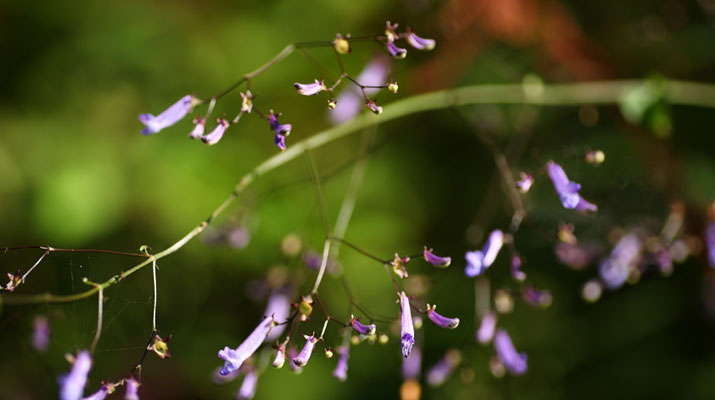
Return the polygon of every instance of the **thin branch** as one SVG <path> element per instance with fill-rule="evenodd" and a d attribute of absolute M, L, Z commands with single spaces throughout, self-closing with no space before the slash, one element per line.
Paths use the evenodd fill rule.
<path fill-rule="evenodd" d="M 90 352 L 93 353 L 100 338 L 102 330 L 103 312 L 103 288 L 99 285 L 95 284 L 98 289 L 98 305 L 97 326 L 96 331 L 92 342 L 90 346 Z"/>
<path fill-rule="evenodd" d="M 152 331 L 156 331 L 157 324 L 156 323 L 157 301 L 157 277 L 156 273 L 157 269 L 156 260 L 155 258 L 152 263 L 153 277 L 153 289 L 154 293 L 153 298 L 153 306 L 152 327 Z"/>

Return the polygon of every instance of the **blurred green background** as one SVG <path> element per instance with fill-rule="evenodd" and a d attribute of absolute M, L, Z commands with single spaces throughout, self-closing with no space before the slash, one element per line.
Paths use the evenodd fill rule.
<path fill-rule="evenodd" d="M 267 123 L 252 115 L 230 128 L 219 145 L 208 147 L 189 139 L 190 117 L 152 137 L 141 136 L 137 114 L 159 112 L 187 93 L 208 98 L 269 59 L 287 44 L 295 41 L 332 40 L 336 33 L 380 34 L 388 18 L 439 42 L 433 53 L 410 51 L 406 60 L 394 62 L 392 75 L 400 84 L 401 94 L 379 93 L 380 104 L 425 91 L 479 83 L 520 82 L 529 73 L 551 82 L 660 76 L 711 83 L 715 68 L 715 4 L 712 0 L 644 2 L 602 1 L 475 0 L 329 1 L 175 1 L 46 1 L 41 3 L 7 0 L 0 4 L 0 207 L 0 245 L 43 245 L 135 251 L 145 243 L 157 251 L 172 244 L 208 215 L 228 195 L 239 177 L 276 152 Z M 560 220 L 574 222 L 578 237 L 606 242 L 612 228 L 640 226 L 658 232 L 673 200 L 682 201 L 688 209 L 687 230 L 699 234 L 707 205 L 715 199 L 715 111 L 674 106 L 653 110 L 637 125 L 625 121 L 616 107 L 483 106 L 465 108 L 507 154 L 515 171 L 534 171 L 537 185 L 524 199 L 530 217 L 516 237 L 530 282 L 553 293 L 552 307 L 537 310 L 517 299 L 514 312 L 500 318 L 519 350 L 528 352 L 530 371 L 524 377 L 493 378 L 487 363 L 494 350 L 473 344 L 473 282 L 463 276 L 463 252 L 481 245 L 486 231 L 508 226 L 511 211 L 498 183 L 492 155 L 452 111 L 430 112 L 380 125 L 346 238 L 380 257 L 419 252 L 425 243 L 455 260 L 449 270 L 434 270 L 417 261 L 410 265 L 410 275 L 425 275 L 431 288 L 425 299 L 463 322 L 450 332 L 424 324 L 424 363 L 430 367 L 450 348 L 463 348 L 463 365 L 441 388 L 423 387 L 423 398 L 557 399 L 590 398 L 712 398 L 715 393 L 715 276 L 699 256 L 689 258 L 668 279 L 654 273 L 589 305 L 578 297 L 581 284 L 595 275 L 594 267 L 573 272 L 555 260 L 553 238 Z M 297 259 L 284 256 L 279 247 L 285 234 L 299 234 L 305 246 L 319 250 L 324 236 L 306 162 L 300 158 L 260 179 L 215 224 L 216 231 L 239 225 L 247 227 L 252 239 L 244 251 L 208 244 L 205 235 L 159 263 L 158 326 L 162 336 L 172 334 L 170 360 L 149 356 L 143 367 L 142 398 L 230 398 L 238 385 L 215 386 L 211 380 L 220 347 L 237 345 L 258 323 L 265 304 L 248 296 L 249 283 L 262 280 L 269 269 L 282 264 L 307 292 L 315 276 Z M 55 398 L 57 375 L 69 369 L 63 355 L 90 346 L 96 322 L 96 297 L 66 305 L 4 306 L 0 322 L 0 398 Z M 397 398 L 400 384 L 398 340 L 386 344 L 352 347 L 348 382 L 338 383 L 330 374 L 335 362 L 317 353 L 301 375 L 269 369 L 260 377 L 256 399 L 296 398 Z M 124 378 L 140 357 L 151 327 L 151 271 L 146 269 L 106 291 L 104 328 L 86 394 L 98 389 L 100 381 Z M 259 107 L 283 112 L 281 122 L 294 124 L 288 146 L 328 127 L 324 99 L 297 96 L 291 84 L 323 75 L 308 58 L 296 53 L 252 83 Z M 133 265 L 133 259 L 97 254 L 51 254 L 16 292 L 69 294 L 85 290 L 81 277 L 100 282 Z M 338 259 L 358 299 L 375 315 L 398 318 L 394 292 L 380 265 L 344 247 Z M 316 150 L 328 217 L 335 220 L 360 146 L 358 134 Z M 580 216 L 562 209 L 542 169 L 548 159 L 558 160 L 600 209 L 595 216 Z M 328 275 L 320 288 L 330 313 L 344 321 L 347 301 L 339 280 Z M 40 355 L 29 346 L 33 316 L 47 314 L 53 334 L 49 352 Z M 2 272 L 25 271 L 42 253 L 37 249 L 2 254 Z M 380 48 L 372 43 L 356 43 L 344 62 L 355 76 Z M 512 287 L 505 255 L 489 270 L 493 288 Z M 596 148 L 604 150 L 607 161 L 598 169 L 583 162 L 583 153 Z M 218 104 L 216 112 L 234 115 L 241 98 L 233 92 Z M 330 48 L 310 53 L 337 72 Z M 322 319 L 318 311 L 301 333 L 320 328 Z M 325 339 L 334 347 L 341 338 L 332 324 Z M 378 322 L 379 331 L 392 332 L 390 323 Z"/>

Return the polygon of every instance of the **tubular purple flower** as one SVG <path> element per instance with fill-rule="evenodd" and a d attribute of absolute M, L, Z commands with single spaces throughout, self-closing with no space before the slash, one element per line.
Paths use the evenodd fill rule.
<path fill-rule="evenodd" d="M 387 50 L 393 58 L 399 59 L 403 59 L 406 57 L 407 51 L 406 49 L 398 47 L 394 42 L 390 41 L 388 41 L 385 45 Z"/>
<path fill-rule="evenodd" d="M 597 211 L 597 206 L 583 199 L 579 194 L 581 188 L 580 184 L 570 181 L 561 166 L 550 160 L 547 164 L 547 173 L 552 182 L 555 190 L 559 196 L 564 208 L 569 209 L 575 209 L 582 212 L 589 211 Z"/>
<path fill-rule="evenodd" d="M 131 377 L 125 380 L 125 384 L 126 388 L 124 400 L 139 400 L 138 389 L 140 384 L 133 378 L 135 377 Z"/>
<path fill-rule="evenodd" d="M 439 257 L 432 253 L 432 249 L 429 249 L 425 246 L 423 250 L 423 256 L 426 262 L 427 262 L 438 268 L 444 268 L 448 267 L 451 263 L 451 257 Z"/>
<path fill-rule="evenodd" d="M 427 371 L 426 376 L 426 380 L 429 385 L 434 387 L 442 385 L 450 376 L 454 370 L 459 364 L 461 361 L 461 355 L 458 350 L 450 349 L 445 354 L 434 366 Z"/>
<path fill-rule="evenodd" d="M 415 342 L 414 337 L 414 329 L 409 300 L 404 291 L 399 294 L 401 307 L 401 344 L 402 354 L 405 358 L 409 357 Z"/>
<path fill-rule="evenodd" d="M 426 312 L 429 319 L 436 325 L 440 327 L 450 329 L 456 329 L 460 322 L 459 318 L 448 318 L 443 316 L 439 314 L 435 311 L 436 305 L 429 306 L 429 303 L 426 308 Z"/>
<path fill-rule="evenodd" d="M 414 347 L 412 351 L 411 356 L 403 359 L 401 369 L 403 380 L 418 379 L 420 375 L 421 369 L 422 353 L 420 347 Z"/>
<path fill-rule="evenodd" d="M 82 398 L 84 390 L 87 380 L 87 376 L 91 368 L 92 364 L 90 353 L 86 350 L 82 350 L 76 357 L 69 373 L 60 376 L 59 380 L 60 386 L 60 400 L 78 400 Z"/>
<path fill-rule="evenodd" d="M 284 345 L 279 345 L 276 349 L 276 353 L 273 361 L 272 364 L 273 367 L 278 369 L 282 368 L 285 362 L 285 349 Z"/>
<path fill-rule="evenodd" d="M 163 112 L 157 116 L 150 114 L 140 114 L 139 119 L 146 127 L 140 132 L 145 135 L 149 135 L 157 133 L 163 129 L 174 124 L 180 120 L 191 111 L 194 105 L 198 104 L 198 99 L 197 99 L 190 95 L 186 95 Z"/>
<path fill-rule="evenodd" d="M 45 352 L 49 346 L 50 330 L 48 321 L 46 317 L 41 315 L 37 315 L 34 320 L 33 327 L 32 344 L 34 349 L 40 352 Z"/>
<path fill-rule="evenodd" d="M 268 117 L 270 128 L 277 134 L 281 135 L 286 136 L 290 135 L 292 128 L 292 124 L 280 124 L 278 120 L 278 115 L 271 111 Z"/>
<path fill-rule="evenodd" d="M 215 119 L 218 125 L 208 134 L 201 137 L 202 142 L 208 145 L 213 145 L 219 142 L 224 134 L 229 125 L 229 121 L 224 118 L 222 119 Z"/>
<path fill-rule="evenodd" d="M 475 337 L 478 342 L 482 344 L 489 343 L 492 339 L 494 335 L 497 321 L 497 314 L 490 310 L 486 310 L 482 315 L 480 325 L 476 332 Z"/>
<path fill-rule="evenodd" d="M 198 117 L 192 121 L 195 125 L 195 126 L 191 132 L 190 131 L 189 137 L 192 139 L 200 139 L 203 134 L 204 134 L 205 130 L 205 125 L 206 121 L 205 118 L 203 118 L 199 116 L 200 117 Z"/>
<path fill-rule="evenodd" d="M 481 274 L 490 266 L 491 266 L 498 254 L 503 244 L 504 234 L 499 230 L 493 230 L 490 234 L 482 250 L 467 252 L 465 257 L 467 262 L 467 265 L 465 269 L 465 275 L 469 277 L 475 277 Z"/>
<path fill-rule="evenodd" d="M 289 366 L 290 368 L 294 373 L 299 374 L 302 372 L 302 367 L 297 365 L 294 360 L 297 358 L 297 351 L 295 347 L 291 347 L 288 349 L 289 361 L 290 359 Z"/>
<path fill-rule="evenodd" d="M 339 346 L 337 350 L 339 355 L 337 363 L 335 368 L 332 374 L 338 380 L 342 382 L 347 379 L 348 364 L 349 352 L 349 346 L 345 345 L 343 346 Z"/>
<path fill-rule="evenodd" d="M 515 348 L 509 336 L 506 331 L 500 329 L 496 333 L 494 339 L 494 346 L 497 354 L 502 363 L 511 374 L 518 375 L 523 375 L 527 370 L 527 357 L 526 353 L 518 353 Z"/>
<path fill-rule="evenodd" d="M 275 325 L 266 336 L 264 342 L 270 342 L 279 338 L 284 331 L 287 325 L 283 323 L 288 319 L 290 312 L 290 300 L 285 290 L 274 290 L 271 294 L 268 300 L 265 312 L 264 313 L 265 316 L 272 316 L 274 321 L 282 324 L 278 325 Z"/>
<path fill-rule="evenodd" d="M 228 347 L 226 347 L 218 352 L 218 357 L 225 361 L 224 365 L 220 372 L 221 375 L 227 375 L 241 366 L 245 360 L 249 358 L 259 347 L 269 333 L 274 324 L 273 316 L 267 316 L 262 321 L 246 339 L 234 350 Z"/>
<path fill-rule="evenodd" d="M 368 336 L 373 334 L 376 330 L 375 324 L 364 325 L 354 318 L 354 315 L 351 315 L 350 324 L 356 332 L 360 333 L 359 334 Z"/>
<path fill-rule="evenodd" d="M 314 349 L 314 347 L 318 340 L 315 336 L 315 334 L 310 336 L 304 335 L 306 342 L 303 348 L 299 354 L 293 360 L 296 366 L 301 367 L 305 366 L 309 361 Z"/>
<path fill-rule="evenodd" d="M 286 151 L 287 147 L 285 143 L 285 136 L 280 134 L 276 134 L 274 138 L 274 142 L 277 147 L 282 151 L 280 152 Z"/>
<path fill-rule="evenodd" d="M 237 394 L 236 399 L 239 400 L 248 400 L 253 398 L 255 394 L 257 383 L 258 377 L 258 373 L 254 369 L 250 369 L 245 375 Z"/>
<path fill-rule="evenodd" d="M 294 86 L 298 94 L 306 96 L 312 96 L 322 91 L 327 90 L 323 80 L 319 80 L 315 79 L 313 83 L 308 84 L 294 83 Z"/>
<path fill-rule="evenodd" d="M 705 233 L 705 242 L 707 249 L 707 256 L 709 264 L 711 267 L 715 268 L 715 222 L 708 222 L 706 226 Z"/>
<path fill-rule="evenodd" d="M 112 393 L 114 390 L 114 385 L 110 383 L 104 383 L 98 391 L 89 396 L 84 398 L 83 400 L 104 400 L 108 394 Z"/>
<path fill-rule="evenodd" d="M 522 193 L 527 193 L 530 189 L 534 183 L 534 179 L 533 175 L 527 173 L 521 172 L 520 175 L 520 180 L 515 182 L 517 189 Z"/>
<path fill-rule="evenodd" d="M 408 29 L 407 33 L 405 37 L 408 43 L 414 48 L 420 50 L 430 50 L 434 49 L 436 42 L 432 39 L 422 38 L 418 36 Z"/>

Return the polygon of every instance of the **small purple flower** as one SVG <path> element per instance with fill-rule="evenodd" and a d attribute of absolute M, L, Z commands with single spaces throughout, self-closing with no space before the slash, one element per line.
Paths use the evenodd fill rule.
<path fill-rule="evenodd" d="M 264 342 L 270 342 L 279 338 L 287 326 L 288 325 L 283 323 L 288 319 L 290 312 L 290 300 L 285 290 L 275 290 L 270 294 L 264 315 L 267 316 L 272 316 L 274 321 L 280 323 L 280 325 L 275 325 L 266 336 Z"/>
<path fill-rule="evenodd" d="M 285 137 L 290 135 L 292 128 L 292 124 L 280 124 L 277 118 L 279 116 L 271 110 L 268 117 L 269 123 L 271 128 L 275 133 L 274 141 L 277 147 L 282 151 L 286 151 Z"/>
<path fill-rule="evenodd" d="M 258 374 L 255 370 L 251 368 L 245 375 L 243 380 L 239 388 L 236 398 L 238 400 L 249 400 L 253 398 L 255 394 L 257 383 L 258 378 Z"/>
<path fill-rule="evenodd" d="M 475 336 L 476 339 L 479 343 L 484 344 L 489 343 L 492 339 L 494 335 L 497 321 L 497 314 L 490 310 L 486 310 L 482 316 L 479 328 L 477 330 Z"/>
<path fill-rule="evenodd" d="M 408 43 L 414 48 L 420 50 L 430 50 L 434 49 L 436 42 L 432 39 L 422 38 L 415 34 L 410 30 L 408 29 L 407 33 L 405 37 Z"/>
<path fill-rule="evenodd" d="M 387 50 L 393 58 L 399 59 L 403 59 L 406 57 L 407 51 L 406 49 L 398 47 L 394 42 L 390 41 L 388 41 L 385 45 Z"/>
<path fill-rule="evenodd" d="M 582 212 L 589 211 L 597 211 L 597 206 L 583 199 L 579 194 L 581 188 L 580 184 L 570 181 L 561 166 L 550 160 L 547 164 L 547 173 L 552 182 L 556 192 L 560 197 L 563 207 L 567 209 L 575 209 Z"/>
<path fill-rule="evenodd" d="M 448 267 L 451 263 L 451 257 L 441 257 L 437 256 L 432 253 L 432 249 L 428 249 L 425 245 L 423 252 L 423 256 L 426 261 L 436 267 L 440 268 L 444 268 Z"/>
<path fill-rule="evenodd" d="M 513 254 L 511 258 L 511 274 L 514 279 L 518 281 L 524 281 L 526 278 L 526 274 L 521 270 L 522 262 L 521 257 L 517 254 Z"/>
<path fill-rule="evenodd" d="M 405 358 L 409 357 L 415 342 L 414 337 L 414 329 L 409 299 L 404 291 L 399 294 L 401 306 L 401 342 L 402 354 Z"/>
<path fill-rule="evenodd" d="M 139 114 L 139 120 L 146 126 L 141 133 L 147 135 L 155 134 L 163 129 L 176 123 L 192 110 L 193 106 L 199 103 L 197 99 L 190 95 L 186 95 L 163 112 L 157 116 L 150 114 Z"/>
<path fill-rule="evenodd" d="M 375 101 L 373 100 L 369 100 L 366 102 L 366 106 L 373 114 L 378 115 L 382 114 L 383 110 L 382 106 L 377 105 Z"/>
<path fill-rule="evenodd" d="M 138 389 L 140 384 L 133 378 L 135 377 L 131 377 L 125 380 L 125 384 L 126 388 L 124 400 L 139 400 Z"/>
<path fill-rule="evenodd" d="M 467 262 L 467 265 L 465 269 L 465 275 L 469 277 L 475 277 L 482 274 L 494 261 L 498 254 L 503 244 L 504 236 L 500 230 L 493 230 L 490 234 L 482 250 L 467 252 L 465 257 Z"/>
<path fill-rule="evenodd" d="M 282 151 L 280 152 L 286 151 L 287 147 L 285 143 L 285 136 L 280 134 L 276 134 L 274 137 L 274 142 L 277 147 Z"/>
<path fill-rule="evenodd" d="M 461 361 L 461 355 L 459 351 L 454 349 L 450 349 L 445 354 L 434 366 L 427 371 L 426 376 L 426 380 L 429 385 L 434 387 L 442 385 L 450 376 L 454 370 L 459 364 Z"/>
<path fill-rule="evenodd" d="M 304 335 L 306 342 L 303 348 L 299 354 L 293 360 L 296 366 L 301 367 L 305 366 L 308 362 L 313 352 L 315 345 L 319 339 L 315 337 L 315 334 L 310 336 Z"/>
<path fill-rule="evenodd" d="M 419 379 L 420 374 L 421 370 L 422 352 L 420 347 L 414 347 L 411 354 L 410 358 L 403 358 L 402 363 L 401 369 L 403 380 Z"/>
<path fill-rule="evenodd" d="M 522 287 L 521 293 L 524 300 L 529 304 L 533 306 L 543 307 L 545 308 L 551 305 L 552 299 L 551 293 L 547 290 L 538 290 L 534 288 L 530 285 L 526 285 Z"/>
<path fill-rule="evenodd" d="M 274 324 L 273 316 L 266 316 L 263 320 L 245 340 L 235 350 L 228 347 L 226 347 L 218 352 L 218 356 L 225 361 L 224 365 L 220 372 L 221 375 L 227 375 L 241 366 L 245 360 L 249 358 L 259 347 L 263 342 L 265 338 L 269 333 Z"/>
<path fill-rule="evenodd" d="M 76 357 L 69 373 L 60 376 L 59 380 L 60 386 L 60 400 L 78 400 L 82 398 L 84 390 L 87 380 L 87 376 L 92 366 L 92 362 L 90 354 L 87 350 L 82 350 Z"/>
<path fill-rule="evenodd" d="M 276 353 L 273 361 L 272 364 L 273 367 L 278 369 L 282 368 L 285 362 L 285 349 L 284 345 L 279 344 L 277 348 L 276 349 Z"/>
<path fill-rule="evenodd" d="M 33 326 L 33 330 L 32 341 L 33 348 L 39 352 L 45 352 L 49 345 L 50 334 L 50 330 L 48 321 L 46 317 L 39 314 L 34 320 Z"/>
<path fill-rule="evenodd" d="M 199 139 L 203 135 L 205 131 L 205 127 L 206 119 L 199 116 L 192 121 L 195 125 L 194 129 L 190 132 L 189 137 L 192 139 Z"/>
<path fill-rule="evenodd" d="M 707 223 L 705 231 L 705 242 L 707 249 L 707 256 L 709 264 L 711 267 L 715 268 L 715 222 L 712 221 Z"/>
<path fill-rule="evenodd" d="M 110 383 L 104 383 L 100 388 L 98 391 L 87 397 L 83 398 L 83 400 L 104 400 L 108 394 L 113 393 L 114 391 L 114 385 Z"/>
<path fill-rule="evenodd" d="M 592 256 L 591 252 L 584 246 L 560 242 L 556 245 L 555 252 L 558 259 L 564 264 L 574 269 L 582 269 L 588 265 L 591 262 Z"/>
<path fill-rule="evenodd" d="M 349 346 L 345 345 L 343 346 L 339 346 L 337 350 L 339 355 L 337 363 L 335 368 L 333 372 L 333 376 L 338 380 L 342 382 L 347 379 L 348 364 L 349 352 Z"/>
<path fill-rule="evenodd" d="M 641 241 L 637 235 L 633 233 L 629 233 L 621 238 L 614 247 L 609 258 L 603 260 L 599 266 L 599 274 L 605 286 L 610 289 L 616 289 L 622 286 L 627 279 L 631 271 L 639 261 L 642 245 Z"/>
<path fill-rule="evenodd" d="M 289 365 L 290 368 L 294 373 L 299 374 L 302 372 L 302 367 L 297 365 L 294 360 L 296 359 L 298 354 L 296 348 L 291 346 L 288 350 L 289 360 L 290 360 Z"/>
<path fill-rule="evenodd" d="M 426 308 L 426 312 L 429 319 L 436 325 L 440 327 L 450 329 L 456 329 L 460 322 L 459 318 L 448 318 L 443 316 L 439 314 L 435 311 L 436 305 L 429 306 L 429 303 Z"/>
<path fill-rule="evenodd" d="M 222 119 L 216 119 L 218 125 L 213 129 L 213 131 L 208 134 L 201 137 L 202 142 L 208 145 L 213 145 L 219 142 L 224 134 L 229 125 L 229 121 L 224 118 Z"/>
<path fill-rule="evenodd" d="M 354 315 L 351 315 L 350 324 L 356 332 L 360 333 L 359 334 L 368 336 L 374 334 L 376 329 L 375 324 L 364 325 L 354 318 Z"/>
<path fill-rule="evenodd" d="M 520 180 L 515 183 L 518 190 L 522 193 L 527 193 L 530 189 L 534 183 L 534 179 L 533 175 L 527 173 L 521 172 L 520 175 Z"/>
<path fill-rule="evenodd" d="M 321 263 L 322 259 L 322 255 L 318 253 L 311 249 L 307 249 L 303 254 L 302 258 L 303 262 L 308 269 L 315 271 L 319 270 Z"/>
<path fill-rule="evenodd" d="M 319 80 L 315 79 L 313 83 L 308 84 L 294 83 L 294 86 L 298 94 L 306 96 L 312 96 L 322 91 L 327 90 L 323 80 Z"/>
<path fill-rule="evenodd" d="M 506 331 L 500 329 L 496 333 L 494 339 L 494 346 L 497 354 L 500 360 L 509 372 L 515 375 L 523 375 L 527 370 L 527 357 L 526 353 L 518 353 L 515 348 L 509 336 Z"/>

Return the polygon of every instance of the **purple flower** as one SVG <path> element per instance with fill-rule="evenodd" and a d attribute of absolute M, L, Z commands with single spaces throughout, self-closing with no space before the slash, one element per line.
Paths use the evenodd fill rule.
<path fill-rule="evenodd" d="M 555 252 L 558 259 L 564 264 L 574 269 L 583 269 L 591 260 L 592 256 L 587 248 L 581 245 L 569 244 L 560 242 L 556 245 Z"/>
<path fill-rule="evenodd" d="M 277 147 L 282 151 L 280 152 L 286 151 L 287 147 L 285 143 L 285 136 L 280 134 L 276 134 L 274 137 L 274 142 Z"/>
<path fill-rule="evenodd" d="M 276 290 L 271 293 L 264 314 L 266 316 L 272 316 L 274 321 L 280 323 L 280 325 L 275 325 L 266 336 L 264 342 L 270 342 L 279 338 L 287 326 L 284 322 L 288 319 L 290 312 L 290 300 L 285 290 Z"/>
<path fill-rule="evenodd" d="M 339 346 L 337 350 L 339 355 L 337 363 L 335 368 L 333 372 L 333 376 L 337 379 L 342 382 L 347 379 L 348 364 L 349 352 L 349 346 L 345 345 L 343 346 Z"/>
<path fill-rule="evenodd" d="M 515 348 L 509 336 L 506 331 L 500 329 L 496 333 L 494 339 L 494 346 L 499 359 L 509 372 L 515 375 L 523 375 L 527 370 L 527 355 L 524 353 L 518 353 Z"/>
<path fill-rule="evenodd" d="M 276 353 L 273 361 L 272 364 L 273 367 L 279 369 L 284 365 L 285 361 L 285 349 L 284 345 L 279 345 L 276 349 Z"/>
<path fill-rule="evenodd" d="M 439 314 L 435 311 L 436 305 L 430 306 L 428 303 L 426 310 L 427 315 L 430 320 L 436 325 L 440 327 L 450 329 L 456 329 L 460 322 L 459 318 L 448 318 L 443 316 Z"/>
<path fill-rule="evenodd" d="M 597 206 L 583 199 L 579 194 L 581 188 L 580 184 L 570 181 L 561 166 L 550 160 L 547 164 L 547 173 L 552 182 L 556 192 L 560 197 L 563 207 L 567 209 L 575 209 L 582 212 L 589 211 L 597 211 Z"/>
<path fill-rule="evenodd" d="M 213 130 L 213 131 L 206 135 L 201 137 L 202 142 L 208 145 L 213 145 L 219 142 L 226 130 L 229 125 L 229 121 L 225 119 L 218 119 L 216 120 L 218 124 Z"/>
<path fill-rule="evenodd" d="M 322 255 L 318 253 L 311 249 L 307 249 L 303 254 L 302 259 L 307 268 L 311 270 L 315 271 L 319 270 L 321 263 L 322 259 Z"/>
<path fill-rule="evenodd" d="M 280 124 L 277 118 L 278 116 L 271 110 L 268 118 L 270 127 L 275 133 L 274 141 L 277 147 L 282 151 L 286 151 L 285 138 L 286 136 L 290 135 L 292 128 L 292 124 Z"/>
<path fill-rule="evenodd" d="M 299 354 L 293 360 L 296 366 L 301 367 L 305 366 L 308 362 L 313 352 L 314 347 L 318 340 L 314 334 L 310 336 L 304 335 L 306 342 L 303 348 Z"/>
<path fill-rule="evenodd" d="M 498 230 L 493 230 L 490 234 L 482 250 L 467 252 L 465 257 L 467 262 L 467 265 L 465 269 L 465 275 L 469 277 L 475 277 L 481 274 L 493 263 L 503 244 L 503 233 Z"/>
<path fill-rule="evenodd" d="M 33 329 L 32 344 L 35 350 L 41 352 L 45 352 L 48 348 L 50 336 L 50 330 L 48 321 L 45 316 L 38 315 L 34 320 Z"/>
<path fill-rule="evenodd" d="M 224 365 L 220 372 L 221 375 L 227 375 L 241 366 L 245 360 L 249 358 L 259 347 L 269 333 L 274 323 L 272 316 L 266 316 L 263 320 L 245 340 L 235 350 L 228 347 L 226 347 L 218 352 L 218 357 L 225 361 Z"/>
<path fill-rule="evenodd" d="M 609 258 L 603 260 L 599 266 L 599 274 L 605 286 L 610 289 L 616 289 L 622 286 L 627 279 L 632 269 L 639 263 L 642 244 L 637 235 L 633 233 L 629 233 L 621 238 L 614 247 Z"/>
<path fill-rule="evenodd" d="M 401 307 L 401 342 L 402 354 L 405 358 L 409 357 L 415 342 L 414 337 L 414 329 L 409 300 L 404 291 L 399 294 Z"/>
<path fill-rule="evenodd" d="M 383 110 L 382 106 L 377 105 L 375 101 L 373 100 L 369 100 L 366 102 L 366 106 L 373 114 L 378 115 L 382 114 Z"/>
<path fill-rule="evenodd" d="M 421 38 L 408 29 L 407 33 L 405 38 L 410 45 L 414 48 L 420 50 L 430 50 L 434 49 L 435 45 L 435 41 L 432 39 Z"/>
<path fill-rule="evenodd" d="M 522 287 L 521 293 L 524 300 L 529 304 L 535 306 L 543 307 L 547 307 L 551 304 L 552 300 L 551 293 L 547 290 L 539 290 L 535 289 L 530 285 L 526 285 Z"/>
<path fill-rule="evenodd" d="M 146 126 L 141 133 L 145 135 L 155 134 L 163 129 L 176 123 L 192 110 L 193 106 L 199 103 L 197 99 L 190 95 L 186 95 L 163 112 L 157 116 L 150 114 L 139 114 L 139 120 Z"/>
<path fill-rule="evenodd" d="M 705 233 L 705 242 L 707 249 L 707 254 L 709 265 L 715 269 L 715 222 L 708 222 L 706 226 Z"/>
<path fill-rule="evenodd" d="M 401 369 L 403 380 L 419 379 L 421 369 L 422 353 L 420 347 L 414 347 L 411 354 L 410 358 L 403 358 Z"/>
<path fill-rule="evenodd" d="M 368 336 L 374 334 L 376 329 L 375 324 L 364 325 L 354 318 L 354 315 L 351 315 L 350 324 L 356 332 L 360 333 L 359 334 Z"/>
<path fill-rule="evenodd" d="M 534 179 L 533 175 L 527 173 L 521 172 L 520 175 L 520 180 L 515 182 L 517 189 L 522 193 L 527 193 L 530 189 L 534 183 Z"/>
<path fill-rule="evenodd" d="M 431 386 L 440 386 L 447 380 L 457 366 L 461 361 L 461 355 L 459 351 L 454 349 L 450 349 L 445 354 L 434 366 L 427 371 L 426 378 L 427 383 Z"/>
<path fill-rule="evenodd" d="M 403 59 L 406 57 L 407 51 L 406 49 L 402 48 L 396 46 L 394 42 L 390 41 L 389 41 L 385 43 L 386 47 L 386 48 L 392 57 L 398 59 Z"/>
<path fill-rule="evenodd" d="M 313 83 L 308 84 L 294 83 L 294 86 L 298 94 L 306 96 L 311 96 L 316 94 L 327 89 L 323 81 L 315 79 Z"/>
<path fill-rule="evenodd" d="M 245 375 L 237 394 L 236 399 L 239 400 L 248 400 L 253 398 L 255 394 L 257 383 L 258 377 L 258 373 L 254 369 L 250 369 Z"/>
<path fill-rule="evenodd" d="M 85 386 L 87 381 L 87 377 L 92 365 L 90 354 L 87 350 L 82 350 L 76 357 L 69 373 L 60 376 L 59 380 L 60 386 L 60 400 L 78 400 L 82 398 Z"/>
<path fill-rule="evenodd" d="M 436 267 L 443 268 L 448 267 L 451 263 L 451 257 L 441 257 L 437 256 L 432 253 L 432 249 L 428 249 L 425 245 L 423 252 L 423 256 L 426 261 Z"/>
<path fill-rule="evenodd" d="M 491 341 L 494 335 L 497 321 L 497 315 L 490 310 L 486 310 L 482 316 L 479 328 L 477 329 L 475 337 L 478 342 L 482 344 L 485 344 Z"/>
<path fill-rule="evenodd" d="M 131 377 L 125 380 L 125 384 L 126 388 L 124 400 L 139 400 L 138 391 L 139 383 L 133 378 L 135 377 Z"/>
<path fill-rule="evenodd" d="M 114 389 L 114 385 L 110 383 L 104 383 L 98 391 L 89 396 L 84 398 L 83 400 L 104 400 L 108 394 L 113 393 Z"/>
<path fill-rule="evenodd" d="M 336 124 L 345 122 L 351 119 L 360 112 L 365 96 L 370 96 L 378 92 L 379 88 L 366 88 L 363 94 L 356 85 L 351 85 L 341 92 L 336 101 L 336 108 L 329 113 L 329 118 L 332 123 Z M 372 86 L 379 86 L 384 85 L 388 77 L 390 68 L 390 59 L 386 56 L 381 54 L 368 63 L 356 80 L 363 85 Z"/>
<path fill-rule="evenodd" d="M 294 347 L 290 347 L 288 350 L 289 360 L 290 358 L 289 366 L 294 373 L 299 374 L 302 372 L 302 367 L 297 365 L 294 360 L 297 358 L 297 351 Z"/>
<path fill-rule="evenodd" d="M 189 135 L 189 138 L 194 139 L 200 139 L 202 135 L 203 135 L 205 131 L 205 127 L 206 119 L 199 116 L 192 121 L 195 125 L 195 126 Z"/>
<path fill-rule="evenodd" d="M 513 254 L 511 260 L 511 273 L 512 277 L 518 281 L 524 281 L 526 278 L 526 274 L 521 270 L 522 262 L 521 257 L 517 254 Z"/>

